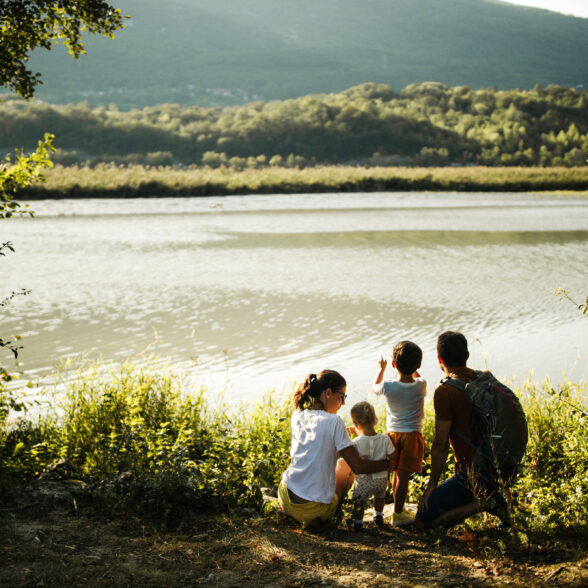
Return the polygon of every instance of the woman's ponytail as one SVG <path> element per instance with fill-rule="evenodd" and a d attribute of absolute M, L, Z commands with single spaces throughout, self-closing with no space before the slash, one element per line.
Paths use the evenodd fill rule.
<path fill-rule="evenodd" d="M 293 401 L 295 408 L 301 410 L 309 408 L 317 402 L 322 405 L 320 398 L 323 391 L 329 388 L 335 392 L 340 390 L 346 386 L 346 381 L 339 373 L 333 370 L 323 370 L 318 375 L 314 374 L 309 374 L 302 384 L 299 385 L 294 394 Z"/>

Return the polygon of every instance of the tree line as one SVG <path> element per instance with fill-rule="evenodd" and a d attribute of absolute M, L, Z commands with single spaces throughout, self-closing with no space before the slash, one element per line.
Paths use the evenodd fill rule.
<path fill-rule="evenodd" d="M 55 134 L 58 151 L 53 160 L 64 165 L 110 162 L 155 165 L 190 164 L 239 168 L 272 166 L 301 167 L 320 164 L 399 165 L 575 166 L 584 164 L 588 150 L 588 91 L 551 85 L 527 90 L 472 89 L 468 86 L 448 87 L 436 81 L 409 85 L 398 93 L 384 84 L 366 83 L 336 94 L 309 95 L 284 101 L 251 102 L 241 106 L 218 107 L 180 106 L 171 103 L 120 112 L 115 105 L 92 107 L 86 103 L 58 106 L 38 101 L 28 102 L 6 97 L 0 105 L 0 149 L 8 150 L 11 146 L 31 147 L 46 131 Z"/>

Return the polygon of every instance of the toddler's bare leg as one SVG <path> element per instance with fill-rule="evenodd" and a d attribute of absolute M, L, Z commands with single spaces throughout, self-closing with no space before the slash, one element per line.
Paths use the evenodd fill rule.
<path fill-rule="evenodd" d="M 383 512 L 383 511 L 385 504 L 385 496 L 381 497 L 374 497 L 374 510 L 377 512 Z"/>

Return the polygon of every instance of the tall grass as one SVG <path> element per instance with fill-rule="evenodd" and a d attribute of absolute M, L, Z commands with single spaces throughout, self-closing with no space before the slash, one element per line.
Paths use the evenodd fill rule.
<path fill-rule="evenodd" d="M 289 420 L 291 409 L 286 400 L 278 401 L 271 395 L 264 396 L 256 406 L 247 408 L 224 406 L 212 409 L 207 403 L 205 390 L 186 390 L 183 380 L 177 376 L 126 365 L 104 377 L 92 372 L 81 374 L 60 397 L 59 406 L 54 413 L 3 424 L 0 430 L 0 497 L 13 491 L 18 484 L 35 479 L 54 459 L 65 458 L 109 508 L 139 511 L 169 523 L 178 522 L 190 513 L 238 507 L 260 508 L 262 503 L 261 487 L 275 487 L 288 463 L 290 439 Z M 547 381 L 543 386 L 528 384 L 518 391 L 526 411 L 530 434 L 528 449 L 520 475 L 512 490 L 516 505 L 516 521 L 526 529 L 556 532 L 585 531 L 588 526 L 588 416 L 585 408 L 588 392 L 586 384 L 567 383 L 553 387 Z M 427 446 L 426 465 L 422 475 L 414 477 L 411 488 L 412 498 L 417 498 L 428 476 L 428 462 L 434 427 L 432 407 L 428 405 L 424 430 Z"/>
<path fill-rule="evenodd" d="M 549 529 L 571 527 L 588 531 L 588 413 L 586 409 L 588 397 L 587 385 L 568 382 L 559 386 L 551 386 L 548 380 L 542 388 L 527 384 L 521 392 L 529 424 L 529 442 L 521 475 L 514 487 L 521 515 L 532 521 L 534 526 L 544 527 Z"/>
<path fill-rule="evenodd" d="M 137 197 L 164 196 L 196 196 L 261 193 L 289 193 L 435 190 L 444 191 L 501 191 L 588 190 L 588 166 L 570 168 L 562 167 L 539 168 L 517 167 L 444 167 L 432 168 L 325 166 L 296 169 L 272 167 L 239 171 L 225 167 L 215 169 L 194 166 L 185 167 L 100 164 L 95 167 L 66 167 L 58 165 L 46 173 L 46 183 L 33 186 L 22 193 L 22 198 Z"/>
<path fill-rule="evenodd" d="M 106 376 L 97 376 L 98 372 L 84 372 L 58 397 L 56 413 L 39 415 L 34 422 L 24 419 L 2 428 L 0 435 L 0 492 L 8 493 L 17 483 L 31 481 L 56 459 L 64 459 L 89 483 L 96 493 L 116 508 L 139 510 L 168 521 L 181 519 L 187 512 L 241 506 L 260 508 L 262 504 L 261 487 L 276 485 L 288 459 L 289 431 L 285 423 L 288 409 L 268 395 L 256 407 L 245 410 L 227 406 L 211 409 L 206 404 L 204 391 L 185 392 L 179 377 L 125 365 Z"/>

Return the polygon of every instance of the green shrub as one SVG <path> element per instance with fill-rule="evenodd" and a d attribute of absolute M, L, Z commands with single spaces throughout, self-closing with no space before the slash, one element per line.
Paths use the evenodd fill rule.
<path fill-rule="evenodd" d="M 59 431 L 52 441 L 53 453 L 67 459 L 78 471 L 123 508 L 133 507 L 169 521 L 181 519 L 185 512 L 237 506 L 260 507 L 262 502 L 260 487 L 276 485 L 288 454 L 289 432 L 285 426 L 286 410 L 269 396 L 251 411 L 230 410 L 226 406 L 211 410 L 206 406 L 202 390 L 192 394 L 183 393 L 181 378 L 168 374 L 156 374 L 150 370 L 126 365 L 104 378 L 94 372 L 79 376 L 76 382 L 70 385 L 62 401 Z"/>
<path fill-rule="evenodd" d="M 23 418 L 11 423 L 6 420 L 0 421 L 0 500 L 17 487 L 34 479 L 43 472 L 46 467 L 57 458 L 54 441 L 56 437 L 56 430 L 50 419 L 44 419 L 38 422 Z"/>
<path fill-rule="evenodd" d="M 529 443 L 520 476 L 513 489 L 517 499 L 520 518 L 529 528 L 539 529 L 577 530 L 585 532 L 588 527 L 588 415 L 585 408 L 587 393 L 586 385 L 567 382 L 555 388 L 548 383 L 544 386 L 527 385 L 521 393 L 529 424 Z"/>
<path fill-rule="evenodd" d="M 55 459 L 65 457 L 94 490 L 94 496 L 107 508 L 122 511 L 133 510 L 170 525 L 177 525 L 192 513 L 241 507 L 260 509 L 262 505 L 261 487 L 276 487 L 288 463 L 290 443 L 289 406 L 268 393 L 253 407 L 206 404 L 206 390 L 188 391 L 184 381 L 176 375 L 126 365 L 105 375 L 99 366 L 82 374 L 59 395 L 60 401 L 55 413 L 42 413 L 33 420 L 30 415 L 11 424 L 6 419 L 0 422 L 0 496 L 35 478 Z M 588 418 L 585 407 L 587 394 L 586 385 L 568 383 L 554 388 L 548 383 L 544 386 L 527 384 L 519 392 L 529 423 L 529 444 L 520 475 L 512 490 L 516 506 L 515 521 L 525 530 L 569 534 L 585 533 L 588 523 Z M 433 407 L 428 402 L 423 434 L 426 442 L 425 466 L 422 474 L 412 478 L 409 499 L 416 502 L 429 476 L 430 449 L 434 433 Z M 443 476 L 452 475 L 451 461 Z"/>

